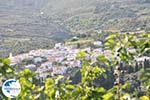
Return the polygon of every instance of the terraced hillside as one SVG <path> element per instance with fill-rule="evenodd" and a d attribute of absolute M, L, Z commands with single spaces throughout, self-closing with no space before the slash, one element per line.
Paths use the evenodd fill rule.
<path fill-rule="evenodd" d="M 13 54 L 16 54 L 28 51 L 32 49 L 43 48 L 48 48 L 52 47 L 55 42 L 62 41 L 69 38 L 71 35 L 82 34 L 91 34 L 98 30 L 114 31 L 112 30 L 123 31 L 135 31 L 139 30 L 150 31 L 150 1 L 148 0 L 90 0 L 7 0 L 3 1 L 1 0 L 0 3 L 0 56 L 7 56 L 9 52 L 13 52 Z"/>
<path fill-rule="evenodd" d="M 132 31 L 141 30 L 150 31 L 150 1 L 148 0 L 50 0 L 48 4 L 43 8 L 43 12 L 44 10 L 46 16 L 49 16 L 49 19 L 60 23 L 73 33 L 84 33 L 90 31 L 99 29 L 108 30 L 115 30 L 128 31 Z"/>
<path fill-rule="evenodd" d="M 16 54 L 29 51 L 30 50 L 40 48 L 48 48 L 52 47 L 53 43 L 57 42 L 59 40 L 64 40 L 64 39 L 69 37 L 69 34 L 59 25 L 49 21 L 43 17 L 42 18 L 40 10 L 45 6 L 48 1 L 49 0 L 6 0 L 4 1 L 0 1 L 0 56 L 8 56 L 9 52 L 13 52 L 13 54 Z M 59 34 L 63 34 L 62 37 L 58 37 Z"/>

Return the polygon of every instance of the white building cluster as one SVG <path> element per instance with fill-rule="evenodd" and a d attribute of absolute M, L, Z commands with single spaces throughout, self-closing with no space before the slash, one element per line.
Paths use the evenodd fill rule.
<path fill-rule="evenodd" d="M 28 53 L 22 54 L 16 56 L 12 56 L 12 53 L 9 58 L 11 62 L 11 65 L 15 65 L 21 63 L 22 63 L 23 60 L 30 60 L 34 63 L 30 64 L 28 64 L 23 67 L 26 68 L 27 68 L 38 73 L 39 75 L 39 77 L 46 78 L 47 76 L 62 75 L 66 74 L 67 73 L 67 69 L 70 68 L 77 67 L 81 67 L 81 61 L 76 59 L 76 56 L 79 51 L 78 49 L 74 49 L 67 47 L 60 43 L 57 43 L 54 48 L 49 50 L 43 49 L 36 50 L 32 50 Z M 36 67 L 36 71 L 35 69 Z"/>
<path fill-rule="evenodd" d="M 28 52 L 30 53 L 21 54 L 13 57 L 11 53 L 9 58 L 11 62 L 11 65 L 15 65 L 20 64 L 25 61 L 28 61 L 26 62 L 25 63 L 24 68 L 30 69 L 30 70 L 35 72 L 38 73 L 39 78 L 43 78 L 42 79 L 50 76 L 61 75 L 67 75 L 68 69 L 73 68 L 80 68 L 82 67 L 82 63 L 81 61 L 77 59 L 77 54 L 79 53 L 80 49 L 68 47 L 61 43 L 57 43 L 53 49 L 49 49 L 49 50 L 44 49 L 32 50 Z M 85 51 L 87 55 L 86 55 L 85 59 L 90 60 L 94 63 L 96 62 L 97 58 L 100 54 L 105 54 L 108 58 L 110 55 L 110 53 L 104 52 L 100 47 L 98 48 L 93 48 L 90 47 L 82 49 L 82 51 Z M 99 42 L 94 42 L 93 44 L 97 46 L 101 46 L 103 44 L 98 41 Z"/>

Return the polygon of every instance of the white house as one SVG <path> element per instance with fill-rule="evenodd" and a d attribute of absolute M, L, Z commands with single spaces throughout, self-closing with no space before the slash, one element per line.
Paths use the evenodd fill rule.
<path fill-rule="evenodd" d="M 64 44 L 62 43 L 56 43 L 54 47 L 56 49 L 60 49 L 64 47 Z"/>
<path fill-rule="evenodd" d="M 37 67 L 36 69 L 36 65 L 32 64 L 28 64 L 30 65 L 27 65 L 24 67 L 32 71 L 36 71 Z"/>
<path fill-rule="evenodd" d="M 95 41 L 93 44 L 94 46 L 99 47 L 103 45 L 102 41 Z"/>

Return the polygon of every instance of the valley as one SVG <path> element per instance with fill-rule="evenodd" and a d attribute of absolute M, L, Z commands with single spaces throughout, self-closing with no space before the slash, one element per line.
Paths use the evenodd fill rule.
<path fill-rule="evenodd" d="M 22 53 L 37 49 L 44 48 L 48 49 L 53 47 L 55 43 L 65 41 L 69 39 L 73 36 L 85 35 L 89 38 L 95 38 L 95 34 L 99 33 L 99 31 L 101 35 L 107 35 L 107 33 L 122 32 L 136 32 L 138 31 L 148 33 L 150 30 L 150 4 L 149 0 L 114 0 L 110 1 L 106 0 L 57 0 L 24 0 L 24 2 L 17 0 L 5 0 L 4 2 L 0 0 L 0 45 L 0 56 L 4 57 L 8 57 L 8 55 L 11 51 L 14 55 Z"/>

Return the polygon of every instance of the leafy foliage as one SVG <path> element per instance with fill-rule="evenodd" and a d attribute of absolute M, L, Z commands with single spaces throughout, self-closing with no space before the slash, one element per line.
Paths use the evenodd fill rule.
<path fill-rule="evenodd" d="M 110 71 L 114 71 L 116 66 L 117 66 L 121 63 L 119 62 L 124 62 L 126 66 L 127 65 L 133 66 L 134 65 L 137 58 L 142 56 L 145 55 L 149 55 L 150 45 L 150 34 L 121 34 L 117 33 L 119 34 L 113 34 L 108 36 L 106 39 L 104 46 L 104 50 L 110 50 L 111 52 L 111 59 L 104 54 L 98 56 L 96 64 L 92 64 L 90 60 L 86 60 L 87 53 L 86 53 L 82 51 L 77 55 L 78 57 L 77 58 L 82 60 L 81 77 L 81 82 L 77 84 L 72 84 L 70 80 L 64 80 L 64 76 L 60 76 L 48 78 L 43 82 L 39 81 L 36 76 L 37 76 L 36 73 L 30 71 L 30 70 L 26 69 L 20 72 L 16 72 L 10 65 L 9 67 L 9 60 L 7 59 L 0 59 L 0 82 L 4 82 L 6 80 L 10 78 L 14 78 L 20 81 L 21 85 L 21 89 L 22 89 L 20 94 L 15 100 L 69 100 L 122 100 L 128 100 L 132 99 L 149 100 L 150 94 L 150 78 L 149 80 L 150 74 L 150 68 L 145 68 L 147 69 L 141 68 L 140 73 L 141 73 L 140 78 L 141 85 L 137 87 L 134 86 L 133 81 L 127 81 L 124 83 L 120 83 L 116 85 L 113 85 L 112 88 L 107 89 L 102 86 L 98 86 L 95 84 L 95 80 L 98 80 L 107 79 L 109 76 L 107 72 Z M 2 91 L 0 91 L 1 92 L 0 97 L 4 100 L 10 100 L 2 94 Z M 113 70 L 109 70 L 109 69 L 113 67 Z M 127 75 L 121 74 L 118 75 L 122 75 L 126 76 Z M 99 64 L 99 63 L 103 63 L 104 64 Z M 134 88 L 133 90 L 131 89 Z"/>

